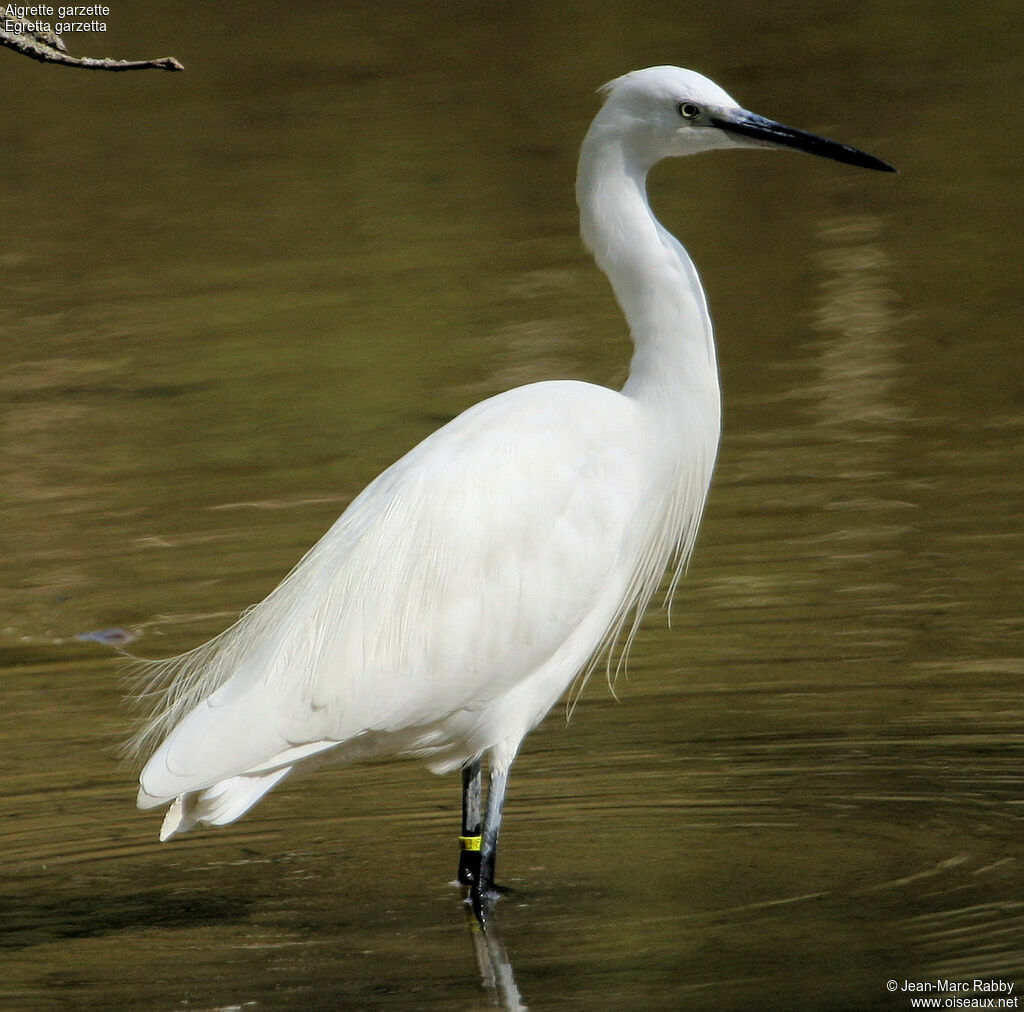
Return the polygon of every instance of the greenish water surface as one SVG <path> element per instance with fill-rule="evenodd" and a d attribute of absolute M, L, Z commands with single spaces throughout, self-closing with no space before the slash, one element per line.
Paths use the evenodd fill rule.
<path fill-rule="evenodd" d="M 74 52 L 131 57 L 177 55 L 187 73 L 87 74 L 0 53 L 8 100 L 2 154 L 0 274 L 0 776 L 0 1006 L 7 1008 L 481 1008 L 516 993 L 529 1008 L 909 1009 L 903 982 L 988 979 L 1024 986 L 1022 529 L 1024 385 L 1020 340 L 1019 141 L 1005 123 L 1019 103 L 1020 14 L 1009 5 L 724 3 L 413 5 L 398 9 L 340 4 L 143 3 L 111 7 L 106 35 L 68 37 Z M 630 351 L 617 306 L 578 242 L 572 190 L 576 153 L 604 79 L 666 61 L 705 71 L 754 110 L 862 147 L 901 169 L 891 178 L 800 156 L 737 151 L 658 167 L 651 202 L 699 263 L 717 324 L 725 403 L 722 454 L 695 557 L 672 614 L 651 611 L 614 697 L 595 676 L 567 726 L 561 705 L 527 741 L 511 781 L 500 874 L 509 887 L 489 954 L 469 926 L 454 887 L 459 784 L 400 761 L 321 772 L 273 794 L 239 824 L 158 845 L 158 817 L 134 811 L 134 770 L 119 767 L 115 746 L 129 724 L 115 651 L 78 635 L 122 627 L 140 655 L 166 656 L 200 643 L 266 594 L 373 475 L 470 403 L 514 385 L 553 376 L 621 383 Z M 515 991 L 486 987 L 489 960 L 515 979 Z"/>

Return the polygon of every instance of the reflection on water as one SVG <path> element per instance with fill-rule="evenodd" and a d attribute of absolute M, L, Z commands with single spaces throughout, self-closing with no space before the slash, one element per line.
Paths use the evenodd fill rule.
<path fill-rule="evenodd" d="M 899 325 L 894 308 L 892 268 L 881 239 L 882 221 L 878 216 L 860 216 L 824 222 L 819 231 L 825 247 L 819 256 L 822 270 L 819 286 L 819 302 L 813 323 L 825 336 L 821 346 L 820 382 L 804 392 L 821 396 L 815 407 L 823 423 L 848 436 L 863 437 L 862 426 L 874 424 L 881 426 L 898 421 L 902 413 L 894 400 L 899 380 L 898 345 Z M 864 445 L 866 440 L 857 437 L 857 445 Z"/>
<path fill-rule="evenodd" d="M 471 911 L 467 906 L 467 922 L 473 942 L 482 985 L 485 992 L 491 996 L 495 1005 L 508 1012 L 519 1012 L 526 1009 L 515 981 L 514 969 L 508 957 L 498 924 L 494 921 L 482 928 Z"/>
<path fill-rule="evenodd" d="M 907 1008 L 885 981 L 990 978 L 1024 984 L 1021 829 L 1024 471 L 1014 208 L 1021 192 L 1003 137 L 946 143 L 970 93 L 988 123 L 1011 107 L 1021 20 L 971 8 L 857 5 L 823 32 L 801 7 L 773 8 L 772 26 L 739 3 L 718 4 L 698 61 L 680 32 L 678 5 L 653 3 L 639 19 L 589 5 L 452 11 L 428 2 L 403 11 L 314 4 L 321 47 L 223 4 L 116 8 L 123 44 L 178 52 L 190 72 L 127 83 L 6 61 L 26 113 L 6 124 L 0 324 L 0 778 L 0 1006 L 15 1008 L 650 1008 Z M 719 326 L 726 409 L 721 460 L 698 549 L 668 629 L 660 612 L 647 619 L 615 702 L 595 678 L 568 724 L 559 708 L 527 741 L 510 785 L 501 864 L 507 886 L 493 933 L 470 930 L 454 887 L 460 784 L 400 762 L 323 771 L 269 797 L 240 824 L 161 846 L 115 753 L 126 726 L 116 640 L 146 655 L 171 655 L 205 640 L 270 590 L 378 470 L 469 403 L 518 382 L 568 375 L 614 384 L 629 355 L 615 304 L 575 239 L 573 164 L 597 84 L 635 65 L 693 62 L 754 106 L 889 156 L 902 170 L 889 186 L 799 157 L 731 152 L 670 167 L 657 179 L 656 208 L 696 254 Z"/>

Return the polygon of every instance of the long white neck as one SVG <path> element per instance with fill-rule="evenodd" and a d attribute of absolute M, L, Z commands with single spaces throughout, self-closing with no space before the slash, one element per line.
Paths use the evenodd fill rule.
<path fill-rule="evenodd" d="M 692 409 L 694 397 L 707 415 L 713 415 L 716 433 L 720 408 L 716 355 L 711 321 L 697 271 L 682 245 L 658 223 L 650 209 L 646 194 L 646 176 L 650 165 L 619 138 L 592 127 L 582 146 L 577 179 L 577 192 L 583 240 L 610 281 L 628 323 L 635 348 L 630 373 L 622 393 L 642 401 L 656 403 L 661 411 L 671 412 L 674 406 Z"/>

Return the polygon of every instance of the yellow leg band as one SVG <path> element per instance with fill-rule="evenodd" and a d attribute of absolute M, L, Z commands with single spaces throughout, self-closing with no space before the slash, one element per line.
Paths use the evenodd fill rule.
<path fill-rule="evenodd" d="M 463 851 L 480 851 L 482 838 L 479 834 L 475 836 L 459 836 L 460 848 Z"/>

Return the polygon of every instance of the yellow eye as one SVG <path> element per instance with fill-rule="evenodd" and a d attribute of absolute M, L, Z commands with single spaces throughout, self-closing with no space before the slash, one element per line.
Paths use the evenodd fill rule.
<path fill-rule="evenodd" d="M 701 110 L 699 106 L 691 102 L 681 102 L 677 108 L 681 117 L 688 120 L 696 119 L 700 114 Z"/>

